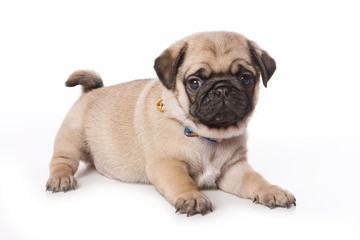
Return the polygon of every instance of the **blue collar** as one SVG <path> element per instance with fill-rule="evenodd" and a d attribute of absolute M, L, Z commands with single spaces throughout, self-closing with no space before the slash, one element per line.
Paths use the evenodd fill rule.
<path fill-rule="evenodd" d="M 188 137 L 199 137 L 200 139 L 204 139 L 209 141 L 212 142 L 216 143 L 221 142 L 222 139 L 218 138 L 210 138 L 201 136 L 194 132 L 188 129 L 188 127 L 185 127 L 184 134 Z"/>

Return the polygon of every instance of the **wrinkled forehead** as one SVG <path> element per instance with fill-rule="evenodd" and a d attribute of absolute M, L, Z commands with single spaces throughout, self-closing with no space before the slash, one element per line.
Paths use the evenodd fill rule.
<path fill-rule="evenodd" d="M 248 42 L 246 38 L 240 35 L 238 36 L 226 36 L 202 38 L 196 38 L 188 41 L 188 47 L 183 65 L 183 70 L 186 77 L 192 74 L 200 69 L 204 69 L 203 73 L 207 75 L 224 73 L 222 74 L 230 73 L 235 74 L 238 70 L 240 65 L 255 75 L 256 74 L 256 70 L 252 63 L 250 49 L 249 51 Z"/>

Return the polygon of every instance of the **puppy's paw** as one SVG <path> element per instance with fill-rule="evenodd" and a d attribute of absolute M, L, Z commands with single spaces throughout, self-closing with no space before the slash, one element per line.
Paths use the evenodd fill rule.
<path fill-rule="evenodd" d="M 50 177 L 47 182 L 46 187 L 46 191 L 52 191 L 53 193 L 62 191 L 65 192 L 69 191 L 70 190 L 74 190 L 77 184 L 77 183 L 76 179 L 72 176 L 68 175 L 64 175 L 60 176 L 50 176 Z"/>
<path fill-rule="evenodd" d="M 176 213 L 178 212 L 182 213 L 186 213 L 188 217 L 194 215 L 198 213 L 204 215 L 210 211 L 211 213 L 212 211 L 212 205 L 208 198 L 203 194 L 200 192 L 196 191 L 192 191 L 192 192 L 185 193 L 178 197 L 175 203 Z"/>
<path fill-rule="evenodd" d="M 293 205 L 296 206 L 296 200 L 293 194 L 277 186 L 272 185 L 261 189 L 253 199 L 254 202 L 262 204 L 267 206 L 272 209 L 278 206 L 279 207 L 284 207 L 289 208 Z"/>

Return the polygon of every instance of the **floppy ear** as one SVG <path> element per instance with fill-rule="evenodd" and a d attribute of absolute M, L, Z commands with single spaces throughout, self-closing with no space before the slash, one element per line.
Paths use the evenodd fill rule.
<path fill-rule="evenodd" d="M 159 78 L 166 88 L 171 89 L 173 89 L 175 85 L 177 72 L 178 69 L 182 63 L 184 59 L 187 48 L 187 43 L 184 43 L 181 48 L 177 48 L 176 45 L 174 45 L 167 49 L 157 58 L 155 60 L 154 68 Z"/>
<path fill-rule="evenodd" d="M 267 83 L 270 79 L 276 69 L 276 63 L 274 59 L 264 50 L 261 49 L 255 42 L 251 41 L 249 41 L 249 46 L 251 54 L 258 65 L 260 69 L 263 82 L 264 86 L 267 87 Z"/>

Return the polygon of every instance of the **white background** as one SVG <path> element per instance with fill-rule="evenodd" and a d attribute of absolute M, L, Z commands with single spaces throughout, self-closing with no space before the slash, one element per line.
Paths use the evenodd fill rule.
<path fill-rule="evenodd" d="M 360 44 L 359 26 L 360 18 L 356 1 L 197 1 L 193 0 L 171 1 L 15 1 L 0 1 L 0 222 L 0 239 L 156 239 L 216 239 L 359 239 L 360 208 L 359 204 L 360 118 L 359 110 L 360 72 L 359 68 Z M 268 51 L 277 62 L 278 67 L 267 88 L 261 87 L 259 103 L 249 127 L 249 162 L 270 181 L 292 191 L 297 199 L 298 207 L 273 210 L 216 190 L 204 191 L 214 204 L 214 212 L 205 216 L 188 217 L 175 214 L 175 210 L 149 185 L 127 184 L 105 178 L 95 171 L 82 166 L 77 175 L 79 188 L 66 194 L 45 192 L 45 185 L 55 135 L 67 111 L 80 94 L 80 88 L 65 88 L 64 83 L 70 73 L 78 69 L 94 69 L 100 73 L 106 86 L 139 78 L 155 77 L 152 61 L 171 43 L 191 33 L 209 30 L 228 30 L 242 33 Z"/>

